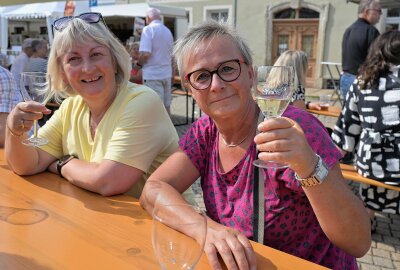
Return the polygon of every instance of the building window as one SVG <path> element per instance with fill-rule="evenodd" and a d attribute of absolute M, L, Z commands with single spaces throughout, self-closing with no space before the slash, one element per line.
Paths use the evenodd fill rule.
<path fill-rule="evenodd" d="M 390 8 L 392 9 L 387 9 L 387 13 L 385 21 L 385 31 L 396 30 L 400 30 L 400 8 Z"/>
<path fill-rule="evenodd" d="M 232 10 L 232 6 L 226 5 L 222 5 L 224 6 L 205 6 L 204 9 L 204 20 L 209 20 L 211 19 L 217 21 L 221 21 L 225 22 L 232 23 L 232 14 L 233 16 Z"/>
<path fill-rule="evenodd" d="M 227 22 L 228 18 L 228 11 L 226 10 L 217 10 L 219 11 L 213 10 L 215 11 L 210 11 L 209 16 L 212 20 L 218 21 Z"/>
<path fill-rule="evenodd" d="M 319 18 L 319 13 L 313 10 L 306 8 L 301 8 L 297 9 L 287 8 L 289 9 L 285 9 L 274 14 L 274 19 L 300 19 L 298 18 L 304 19 L 308 19 Z"/>

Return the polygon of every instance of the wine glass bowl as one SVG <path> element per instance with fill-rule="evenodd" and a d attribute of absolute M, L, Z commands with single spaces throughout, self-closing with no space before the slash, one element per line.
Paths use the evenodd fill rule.
<path fill-rule="evenodd" d="M 25 102 L 30 101 L 35 101 L 45 105 L 48 101 L 50 96 L 49 94 L 51 86 L 51 81 L 50 77 L 47 73 L 37 72 L 24 72 L 21 74 L 20 85 L 20 92 L 22 97 Z M 44 138 L 39 138 L 37 135 L 38 125 L 38 121 L 34 119 L 34 133 L 32 137 L 24 140 L 21 142 L 25 145 L 38 147 L 44 145 L 48 143 L 48 139 Z"/>
<path fill-rule="evenodd" d="M 252 94 L 255 101 L 266 119 L 280 117 L 286 109 L 291 100 L 294 89 L 295 79 L 294 68 L 290 66 L 260 66 L 255 68 L 254 72 L 255 76 L 255 81 L 252 88 Z M 256 166 L 264 168 L 286 168 L 287 164 L 270 161 L 266 162 L 258 159 L 252 163 Z"/>
<path fill-rule="evenodd" d="M 170 205 L 162 205 L 154 207 L 153 216 L 152 243 L 154 251 L 162 270 L 173 270 L 177 269 L 186 270 L 194 270 L 203 252 L 206 236 L 207 226 L 206 215 L 199 207 L 186 204 L 172 204 Z M 188 220 L 186 220 L 187 217 L 180 217 L 178 213 L 185 213 L 189 210 L 195 212 L 196 218 Z M 190 232 L 196 232 L 196 239 L 189 236 Z"/>

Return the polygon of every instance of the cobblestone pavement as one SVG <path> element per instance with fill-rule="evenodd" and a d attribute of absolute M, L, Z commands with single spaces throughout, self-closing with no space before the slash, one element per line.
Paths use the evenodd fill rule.
<path fill-rule="evenodd" d="M 360 270 L 377 270 L 400 269 L 400 216 L 398 215 L 379 213 L 375 214 L 377 221 L 377 230 L 372 236 L 373 242 L 372 240 L 371 248 L 365 256 L 357 260 Z M 186 101 L 184 96 L 174 96 L 171 108 L 173 124 L 186 123 Z M 199 206 L 204 207 L 204 203 L 202 197 L 202 193 L 199 179 L 193 184 L 192 188 L 196 196 L 195 199 Z M 179 136 L 182 136 L 190 126 L 191 122 L 192 108 L 192 101 L 190 97 L 188 107 L 189 111 L 188 124 L 176 126 Z M 317 97 L 325 91 L 312 90 L 307 92 L 307 100 L 314 100 L 319 98 Z M 319 118 L 326 126 L 333 127 L 335 120 L 331 117 L 320 116 Z M 358 195 L 358 183 L 354 182 L 349 182 L 349 185 L 354 193 Z M 195 111 L 195 118 L 199 116 L 200 112 L 196 106 Z"/>

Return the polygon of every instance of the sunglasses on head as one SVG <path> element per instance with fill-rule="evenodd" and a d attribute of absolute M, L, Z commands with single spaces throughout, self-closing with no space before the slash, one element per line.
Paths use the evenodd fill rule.
<path fill-rule="evenodd" d="M 88 13 L 83 13 L 79 15 L 75 16 L 66 16 L 58 19 L 53 22 L 53 28 L 58 31 L 61 31 L 67 27 L 68 23 L 72 20 L 76 18 L 82 19 L 84 21 L 88 23 L 98 23 L 100 20 L 103 21 L 104 25 L 106 25 L 101 13 L 91 12 L 86 12 Z"/>

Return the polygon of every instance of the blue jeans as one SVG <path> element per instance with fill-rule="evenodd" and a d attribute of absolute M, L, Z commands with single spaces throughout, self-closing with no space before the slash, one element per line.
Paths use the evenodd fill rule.
<path fill-rule="evenodd" d="M 352 84 L 356 78 L 356 76 L 349 73 L 344 72 L 341 76 L 340 79 L 340 87 L 341 93 L 345 101 L 346 97 L 346 96 Z"/>

